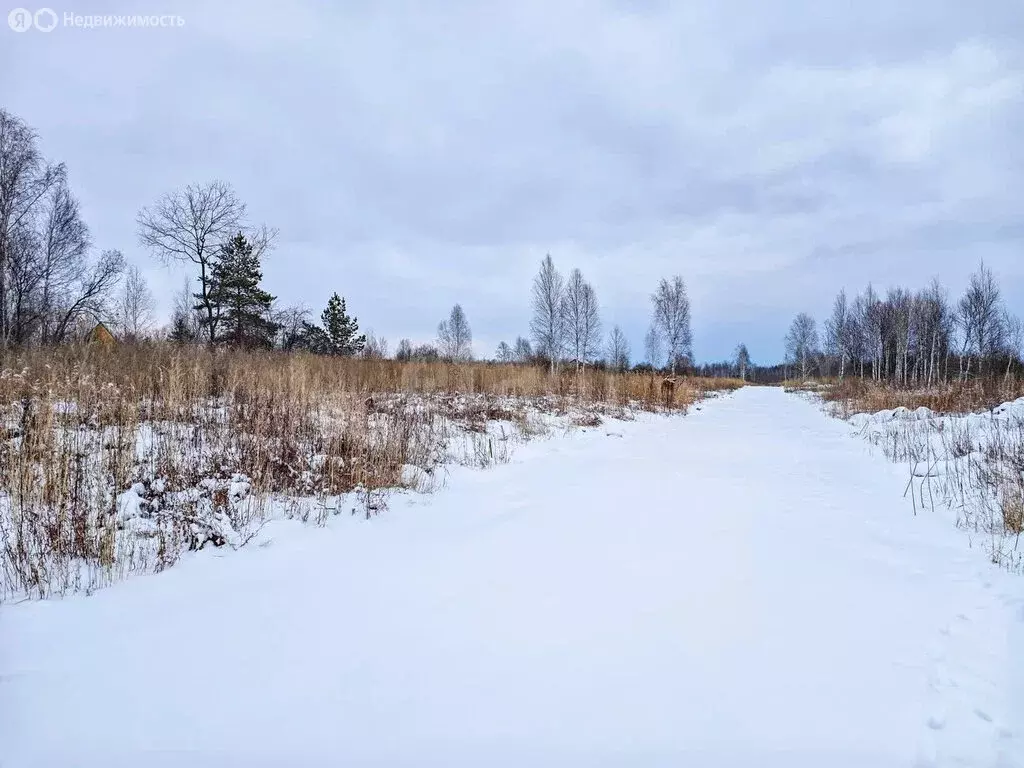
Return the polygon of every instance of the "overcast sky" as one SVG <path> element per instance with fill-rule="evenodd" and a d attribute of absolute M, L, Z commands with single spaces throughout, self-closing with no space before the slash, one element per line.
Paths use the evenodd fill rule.
<path fill-rule="evenodd" d="M 530 280 L 548 251 L 563 272 L 578 266 L 596 287 L 606 326 L 622 324 L 640 358 L 651 292 L 661 276 L 683 275 L 692 299 L 696 357 L 703 360 L 728 357 L 738 340 L 747 342 L 756 363 L 778 360 L 788 322 L 800 310 L 823 320 L 836 290 L 923 284 L 937 275 L 956 293 L 982 258 L 996 271 L 1016 312 L 1024 314 L 1024 8 L 1022 0 L 710 0 L 619 2 L 534 0 L 425 2 L 140 2 L 51 6 L 58 14 L 180 14 L 184 27 L 13 31 L 0 25 L 0 104 L 36 128 L 48 158 L 65 161 L 98 248 L 117 248 L 146 269 L 165 314 L 184 273 L 159 268 L 137 244 L 134 220 L 139 207 L 188 182 L 229 180 L 248 204 L 251 218 L 280 229 L 279 246 L 265 267 L 266 286 L 285 303 L 302 302 L 319 311 L 332 291 L 343 293 L 362 326 L 390 339 L 429 340 L 453 303 L 461 302 L 474 329 L 476 354 L 490 357 L 498 341 L 528 332 Z"/>

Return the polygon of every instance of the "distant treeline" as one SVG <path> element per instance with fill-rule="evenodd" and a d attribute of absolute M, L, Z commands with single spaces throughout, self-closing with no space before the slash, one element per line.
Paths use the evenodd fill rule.
<path fill-rule="evenodd" d="M 834 299 L 832 312 L 819 336 L 816 321 L 804 312 L 795 318 L 786 337 L 786 364 L 783 369 L 785 378 L 816 376 L 851 376 L 908 387 L 929 386 L 934 384 L 977 377 L 1009 377 L 1022 375 L 1023 322 L 1006 306 L 997 278 L 983 262 L 972 276 L 963 295 L 954 302 L 937 279 L 917 292 L 901 287 L 890 288 L 883 298 L 871 285 L 850 301 L 844 289 Z"/>
<path fill-rule="evenodd" d="M 363 333 L 340 292 L 333 292 L 317 319 L 306 305 L 284 305 L 263 287 L 262 262 L 275 248 L 277 230 L 250 222 L 246 206 L 228 183 L 217 181 L 192 185 L 166 194 L 137 212 L 137 243 L 162 263 L 184 264 L 193 274 L 174 298 L 170 323 L 160 326 L 154 317 L 155 299 L 140 270 L 114 248 L 96 252 L 77 200 L 69 189 L 65 165 L 44 159 L 35 132 L 19 119 L 0 108 L 0 349 L 59 344 L 81 339 L 92 326 L 102 321 L 122 340 L 165 339 L 175 342 L 258 349 L 304 350 L 313 354 L 388 358 L 388 343 L 371 332 Z M 758 368 L 742 342 L 728 362 L 694 364 L 690 303 L 685 282 L 679 274 L 660 280 L 650 297 L 650 319 L 641 362 L 635 361 L 630 343 L 619 325 L 606 329 L 596 289 L 577 267 L 564 276 L 547 254 L 531 285 L 529 330 L 484 357 L 498 363 L 560 367 L 650 371 L 712 377 L 737 377 L 769 384 L 793 377 L 852 375 L 911 387 L 977 376 L 1021 374 L 1022 322 L 1006 308 L 995 275 L 982 264 L 961 299 L 953 303 L 937 280 L 918 292 L 893 287 L 882 298 L 871 286 L 851 300 L 841 291 L 820 336 L 815 319 L 803 312 L 796 317 L 786 337 L 786 362 Z M 434 340 L 414 345 L 408 337 L 397 342 L 394 359 L 465 361 L 477 359 L 468 315 L 457 302 L 437 327 Z"/>

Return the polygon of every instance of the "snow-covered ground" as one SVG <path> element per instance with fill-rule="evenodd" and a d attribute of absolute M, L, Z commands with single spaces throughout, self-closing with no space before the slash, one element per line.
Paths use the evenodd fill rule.
<path fill-rule="evenodd" d="M 1024 397 L 980 413 L 940 414 L 923 407 L 913 410 L 901 408 L 852 415 L 848 420 L 863 437 L 880 448 L 887 457 L 903 466 L 907 483 L 904 493 L 911 501 L 914 511 L 948 517 L 952 509 L 956 525 L 967 534 L 969 544 L 985 551 L 993 562 L 1015 572 L 1024 573 L 1024 551 L 1020 541 L 1024 526 Z"/>
<path fill-rule="evenodd" d="M 92 592 L 133 575 L 167 569 L 189 552 L 209 547 L 239 548 L 252 540 L 266 522 L 286 518 L 319 524 L 336 515 L 372 516 L 385 509 L 393 491 L 429 491 L 443 485 L 451 466 L 485 467 L 508 461 L 521 443 L 611 421 L 631 419 L 646 409 L 665 410 L 655 403 L 592 401 L 573 396 L 501 396 L 479 393 L 378 393 L 369 398 L 348 393 L 319 402 L 316 410 L 287 425 L 254 426 L 246 404 L 222 397 L 177 407 L 176 418 L 106 423 L 95 402 L 85 406 L 61 400 L 50 404 L 55 414 L 73 417 L 26 436 L 23 424 L 38 403 L 14 402 L 0 425 L 0 602 Z M 152 403 L 142 401 L 139 411 L 152 409 Z"/>
<path fill-rule="evenodd" d="M 704 403 L 685 417 L 646 416 L 520 447 L 511 463 L 482 471 L 459 468 L 437 494 L 392 499 L 388 512 L 372 519 L 334 517 L 323 530 L 281 520 L 261 530 L 262 546 L 200 552 L 161 574 L 136 577 L 91 596 L 0 606 L 0 766 L 464 765 L 469 766 L 1024 766 L 1024 583 L 965 545 L 965 534 L 937 515 L 912 515 L 905 472 L 811 402 L 770 388 L 750 388 Z"/>

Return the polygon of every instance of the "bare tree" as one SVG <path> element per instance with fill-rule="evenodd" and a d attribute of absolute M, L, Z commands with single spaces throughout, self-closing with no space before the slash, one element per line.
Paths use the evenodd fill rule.
<path fill-rule="evenodd" d="M 199 310 L 195 306 L 189 281 L 187 279 L 175 296 L 170 325 L 167 332 L 167 336 L 170 340 L 181 343 L 191 343 L 199 340 L 202 329 L 202 317 Z"/>
<path fill-rule="evenodd" d="M 532 290 L 532 308 L 531 331 L 535 339 L 537 352 L 546 357 L 550 363 L 550 371 L 554 373 L 564 348 L 565 338 L 565 326 L 562 308 L 562 301 L 565 289 L 565 281 L 555 267 L 549 253 L 542 262 L 540 270 L 535 278 Z"/>
<path fill-rule="evenodd" d="M 600 319 L 600 311 L 596 293 L 592 285 L 588 281 L 584 288 L 576 323 L 579 328 L 579 332 L 576 337 L 578 341 L 578 358 L 585 369 L 586 364 L 598 355 L 601 342 L 602 323 Z"/>
<path fill-rule="evenodd" d="M 496 349 L 495 358 L 496 362 L 507 364 L 515 361 L 515 354 L 511 346 L 506 341 L 501 341 Z"/>
<path fill-rule="evenodd" d="M 918 337 L 920 364 L 926 386 L 930 386 L 940 379 L 940 360 L 947 360 L 954 329 L 954 320 L 946 292 L 937 279 L 933 279 L 927 288 L 918 294 L 917 301 L 920 309 Z"/>
<path fill-rule="evenodd" d="M 856 304 L 858 310 L 857 323 L 859 334 L 859 345 L 862 350 L 862 359 L 870 362 L 873 379 L 880 379 L 881 375 L 884 346 L 884 322 L 885 310 L 870 283 Z"/>
<path fill-rule="evenodd" d="M 430 344 L 422 344 L 415 347 L 411 353 L 411 359 L 418 362 L 436 362 L 441 360 L 441 355 L 437 347 Z"/>
<path fill-rule="evenodd" d="M 678 274 L 670 280 L 662 279 L 657 289 L 651 298 L 653 307 L 652 320 L 652 329 L 665 345 L 668 356 L 668 364 L 672 375 L 675 375 L 679 362 L 685 358 L 692 358 L 692 338 L 690 305 L 684 281 Z"/>
<path fill-rule="evenodd" d="M 944 289 L 936 279 L 927 288 L 916 293 L 900 287 L 890 288 L 884 300 L 879 298 L 870 285 L 848 305 L 844 291 L 836 297 L 831 317 L 825 324 L 825 349 L 828 363 L 838 361 L 840 377 L 845 374 L 847 364 L 858 370 L 862 378 L 869 367 L 873 378 L 906 385 L 923 383 L 929 386 L 944 377 L 943 366 L 947 365 L 953 331 L 953 318 Z"/>
<path fill-rule="evenodd" d="M 811 316 L 805 313 L 801 313 L 794 319 L 786 338 L 786 350 L 788 359 L 799 365 L 801 378 L 806 378 L 810 370 L 810 367 L 817 350 L 818 340 L 815 322 Z"/>
<path fill-rule="evenodd" d="M 23 226 L 8 243 L 8 269 L 7 274 L 9 342 L 15 344 L 25 344 L 40 330 L 45 315 L 40 297 L 40 287 L 43 277 L 40 261 L 42 252 L 38 233 Z"/>
<path fill-rule="evenodd" d="M 865 324 L 868 313 L 865 296 L 857 295 L 850 306 L 848 321 L 848 342 L 851 358 L 856 364 L 860 377 L 864 378 L 868 346 Z"/>
<path fill-rule="evenodd" d="M 834 300 L 832 316 L 825 322 L 825 350 L 839 361 L 839 378 L 843 378 L 845 374 L 846 363 L 850 356 L 851 337 L 850 330 L 850 313 L 845 290 L 841 290 Z"/>
<path fill-rule="evenodd" d="M 63 164 L 51 165 L 45 162 L 37 146 L 37 135 L 23 121 L 0 108 L 0 349 L 5 349 L 10 341 L 13 329 L 10 322 L 10 285 L 13 251 L 17 248 L 20 255 L 27 257 L 26 247 L 30 238 L 26 231 L 31 228 L 40 203 L 54 186 L 64 181 L 66 174 Z"/>
<path fill-rule="evenodd" d="M 519 335 L 513 348 L 514 360 L 519 363 L 529 363 L 533 358 L 533 350 L 529 340 Z"/>
<path fill-rule="evenodd" d="M 124 261 L 118 251 L 106 251 L 91 265 L 86 257 L 91 243 L 77 202 L 69 190 L 65 166 L 46 164 L 36 146 L 37 136 L 23 122 L 0 109 L 0 350 L 11 342 L 26 343 L 34 339 L 46 343 L 59 343 L 79 324 L 87 318 L 98 319 L 108 314 L 110 294 L 120 277 Z"/>
<path fill-rule="evenodd" d="M 99 322 L 111 315 L 110 298 L 120 279 L 124 269 L 124 258 L 119 250 L 107 250 L 102 253 L 90 270 L 81 276 L 70 299 L 57 310 L 51 339 L 53 343 L 61 343 L 66 340 L 69 332 L 79 320 L 86 319 Z"/>
<path fill-rule="evenodd" d="M 652 324 L 645 335 L 644 344 L 645 353 L 647 360 L 653 368 L 661 368 L 661 363 L 664 355 L 663 348 L 663 340 L 656 327 Z"/>
<path fill-rule="evenodd" d="M 243 229 L 243 233 L 252 249 L 253 255 L 257 261 L 262 262 L 267 255 L 272 251 L 276 243 L 279 233 L 277 229 L 269 227 L 264 224 Z"/>
<path fill-rule="evenodd" d="M 623 372 L 629 368 L 630 362 L 630 346 L 627 338 L 619 326 L 615 325 L 609 336 L 607 351 L 608 364 L 614 371 Z"/>
<path fill-rule="evenodd" d="M 967 289 L 958 306 L 958 319 L 963 335 L 966 364 L 964 375 L 969 375 L 971 354 L 977 355 L 979 364 L 979 374 L 984 374 L 984 364 L 987 358 L 998 353 L 1004 345 L 1003 309 L 1000 289 L 992 272 L 982 263 L 977 272 L 972 275 Z"/>
<path fill-rule="evenodd" d="M 63 179 L 52 186 L 45 202 L 41 223 L 39 263 L 41 328 L 41 340 L 44 344 L 52 341 L 55 318 L 59 306 L 64 303 L 75 285 L 88 270 L 86 255 L 91 243 L 88 229 L 81 218 L 78 203 L 69 190 Z"/>
<path fill-rule="evenodd" d="M 283 350 L 292 351 L 299 346 L 303 338 L 305 329 L 311 318 L 311 310 L 305 305 L 300 303 L 286 306 L 280 306 L 275 303 L 271 313 L 270 321 L 279 328 L 277 342 Z"/>
<path fill-rule="evenodd" d="M 562 300 L 562 313 L 568 349 L 572 355 L 578 371 L 584 369 L 587 363 L 595 354 L 600 344 L 601 325 L 596 293 L 591 285 L 585 281 L 580 269 L 573 269 L 567 282 Z"/>
<path fill-rule="evenodd" d="M 396 349 L 395 356 L 395 360 L 404 362 L 412 360 L 413 355 L 413 348 L 410 339 L 406 338 L 400 339 Z"/>
<path fill-rule="evenodd" d="M 138 340 L 151 331 L 153 323 L 153 314 L 155 303 L 153 295 L 143 274 L 135 264 L 127 269 L 116 309 L 116 324 L 122 336 L 127 340 Z"/>
<path fill-rule="evenodd" d="M 470 326 L 461 305 L 455 304 L 452 309 L 448 319 L 440 323 L 438 327 L 438 339 L 441 355 L 448 360 L 457 361 L 467 361 L 472 359 L 472 335 Z"/>
<path fill-rule="evenodd" d="M 204 316 L 203 320 L 206 334 L 211 343 L 217 338 L 218 311 L 211 296 L 212 282 L 212 264 L 222 244 L 244 228 L 246 207 L 229 184 L 221 181 L 215 181 L 202 185 L 190 185 L 181 190 L 163 196 L 153 206 L 142 208 L 137 217 L 139 241 L 165 263 L 176 261 L 190 262 L 199 268 L 200 291 L 196 296 Z"/>
<path fill-rule="evenodd" d="M 1009 379 L 1014 361 L 1020 363 L 1024 352 L 1024 324 L 1021 319 L 1007 310 L 1004 314 L 1003 322 L 1005 351 L 1007 358 L 1007 365 L 1005 378 Z"/>
<path fill-rule="evenodd" d="M 735 364 L 740 376 L 741 380 L 746 381 L 748 370 L 751 362 L 749 352 L 745 344 L 741 342 L 736 348 L 734 355 L 735 359 Z"/>
<path fill-rule="evenodd" d="M 361 352 L 361 356 L 365 359 L 371 359 L 382 360 L 388 358 L 388 343 L 385 338 L 376 336 L 372 330 L 367 331 L 365 344 Z"/>

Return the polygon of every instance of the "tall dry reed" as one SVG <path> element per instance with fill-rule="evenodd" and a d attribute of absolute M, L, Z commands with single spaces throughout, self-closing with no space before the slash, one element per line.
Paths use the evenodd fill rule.
<path fill-rule="evenodd" d="M 661 377 L 648 374 L 564 371 L 553 377 L 539 367 L 485 364 L 406 363 L 271 352 L 256 353 L 156 343 L 139 345 L 62 347 L 9 353 L 0 370 L 0 595 L 46 595 L 100 586 L 133 571 L 166 568 L 185 550 L 225 544 L 240 545 L 268 514 L 267 506 L 313 499 L 325 510 L 329 499 L 352 493 L 364 494 L 367 514 L 376 509 L 373 492 L 407 483 L 408 468 L 430 470 L 450 457 L 452 441 L 468 436 L 467 461 L 482 465 L 498 460 L 507 450 L 488 433 L 488 422 L 518 422 L 518 434 L 530 434 L 529 411 L 620 413 L 625 408 L 684 410 L 710 389 L 735 388 L 731 380 L 682 380 L 666 398 Z M 311 504 L 305 504 L 298 516 L 309 517 Z"/>

